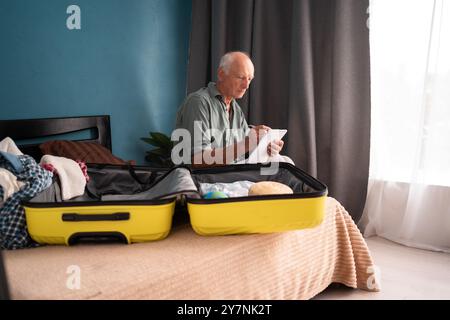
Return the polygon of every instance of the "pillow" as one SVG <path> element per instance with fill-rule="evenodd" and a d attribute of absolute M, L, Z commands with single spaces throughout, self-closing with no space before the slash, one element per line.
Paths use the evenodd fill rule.
<path fill-rule="evenodd" d="M 99 144 L 94 142 L 71 141 L 65 140 L 57 140 L 53 141 L 49 141 L 42 144 L 39 147 L 43 155 L 51 155 L 69 158 L 70 159 L 83 161 L 87 163 L 114 164 L 127 164 L 127 162 L 113 155 L 110 150 Z"/>

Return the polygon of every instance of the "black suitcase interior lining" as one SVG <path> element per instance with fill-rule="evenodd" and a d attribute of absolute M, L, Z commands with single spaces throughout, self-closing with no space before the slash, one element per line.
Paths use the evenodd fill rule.
<path fill-rule="evenodd" d="M 301 170 L 287 163 L 280 163 L 276 174 L 270 175 L 261 175 L 261 169 L 265 167 L 261 164 L 251 165 L 239 165 L 218 167 L 208 168 L 192 169 L 191 174 L 197 188 L 200 189 L 200 183 L 231 183 L 237 181 L 243 181 L 245 180 L 253 182 L 270 181 L 280 182 L 289 186 L 297 196 L 302 194 L 309 196 L 323 196 L 324 192 L 326 192 L 326 186 L 311 177 Z"/>
<path fill-rule="evenodd" d="M 88 174 L 91 180 L 86 184 L 85 194 L 66 201 L 62 201 L 61 196 L 61 187 L 58 179 L 55 178 L 53 184 L 28 202 L 32 205 L 40 203 L 58 203 L 63 202 L 64 204 L 86 202 L 111 202 L 118 201 L 122 202 L 137 201 L 146 201 L 171 198 L 181 194 L 187 194 L 194 198 L 199 197 L 196 186 L 190 176 L 189 170 L 185 168 L 176 168 L 169 170 L 152 171 L 148 169 L 141 169 L 117 167 L 88 167 Z"/>
<path fill-rule="evenodd" d="M 282 198 L 289 197 L 308 197 L 323 196 L 327 189 L 325 185 L 314 179 L 297 167 L 281 162 L 277 173 L 270 175 L 261 175 L 261 169 L 265 166 L 260 164 L 250 165 L 243 165 L 223 166 L 204 168 L 195 168 L 184 166 L 175 167 L 169 170 L 156 170 L 143 167 L 99 166 L 91 166 L 87 168 L 90 179 L 86 187 L 86 192 L 82 195 L 66 201 L 61 201 L 61 192 L 59 183 L 56 178 L 53 184 L 31 200 L 29 204 L 50 203 L 65 203 L 96 202 L 100 203 L 161 200 L 185 195 L 190 200 L 202 200 L 199 192 L 201 183 L 229 183 L 246 180 L 253 182 L 268 181 L 274 181 L 286 184 L 294 191 L 294 195 L 275 195 Z M 251 196 L 252 199 L 267 198 L 267 196 Z M 232 201 L 232 198 L 223 200 Z"/>

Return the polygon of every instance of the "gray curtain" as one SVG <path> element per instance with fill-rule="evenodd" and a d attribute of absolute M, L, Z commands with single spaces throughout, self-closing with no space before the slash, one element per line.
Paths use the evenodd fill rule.
<path fill-rule="evenodd" d="M 239 102 L 245 113 L 250 124 L 266 124 L 274 128 L 287 128 L 288 132 L 283 153 L 289 155 L 297 165 L 328 185 L 329 195 L 339 200 L 357 223 L 362 213 L 366 196 L 368 179 L 370 136 L 370 91 L 369 32 L 367 25 L 369 0 L 193 0 L 192 21 L 188 70 L 188 92 L 194 91 L 216 78 L 216 70 L 220 58 L 226 51 L 237 50 L 245 51 L 250 54 L 255 66 L 255 77 L 246 96 Z"/>

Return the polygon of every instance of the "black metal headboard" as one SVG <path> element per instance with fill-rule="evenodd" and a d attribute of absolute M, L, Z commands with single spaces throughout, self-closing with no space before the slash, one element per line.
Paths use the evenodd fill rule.
<path fill-rule="evenodd" d="M 0 142 L 4 137 L 9 137 L 14 140 L 23 153 L 30 155 L 39 160 L 42 155 L 39 148 L 40 143 L 22 144 L 16 142 L 16 141 L 21 140 L 39 138 L 45 138 L 90 129 L 96 129 L 97 137 L 92 139 L 78 140 L 83 141 L 96 142 L 111 150 L 111 136 L 110 119 L 109 115 L 102 115 L 98 116 L 89 116 L 75 117 L 53 118 L 33 119 L 11 120 L 0 120 Z"/>

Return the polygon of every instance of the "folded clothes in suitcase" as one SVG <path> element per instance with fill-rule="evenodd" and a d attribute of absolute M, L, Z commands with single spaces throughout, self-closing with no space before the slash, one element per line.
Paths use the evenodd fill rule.
<path fill-rule="evenodd" d="M 42 244 L 71 244 L 82 241 L 118 240 L 129 243 L 164 239 L 170 232 L 176 202 L 180 194 L 187 194 L 191 191 L 197 192 L 192 181 L 181 183 L 188 175 L 182 173 L 187 169 L 171 170 L 156 169 L 145 167 L 139 167 L 107 165 L 88 165 L 88 174 L 90 178 L 83 195 L 66 201 L 62 201 L 59 181 L 55 178 L 52 185 L 27 202 L 23 203 L 27 222 L 28 232 L 33 240 Z"/>
<path fill-rule="evenodd" d="M 88 172 L 90 179 L 83 195 L 63 202 L 57 178 L 51 186 L 24 204 L 29 234 L 37 243 L 60 244 L 71 244 L 81 240 L 117 238 L 129 243 L 164 239 L 170 232 L 175 205 L 186 205 L 192 227 L 198 235 L 220 235 L 254 233 L 270 233 L 315 227 L 321 223 L 324 216 L 327 187 L 322 183 L 295 166 L 285 163 L 280 163 L 277 172 L 269 175 L 260 174 L 267 165 L 259 164 L 246 164 L 199 168 L 180 166 L 167 170 L 136 166 L 88 166 Z M 291 188 L 293 193 L 289 194 L 237 196 L 219 199 L 206 199 L 202 191 L 202 184 L 233 183 L 241 181 L 251 182 L 272 181 L 282 183 Z"/>

